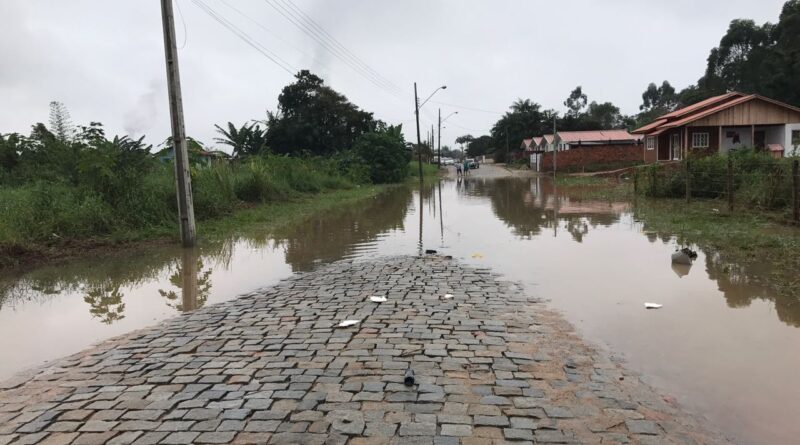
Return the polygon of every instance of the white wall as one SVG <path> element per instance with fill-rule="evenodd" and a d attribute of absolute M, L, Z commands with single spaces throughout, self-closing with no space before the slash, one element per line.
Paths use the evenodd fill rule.
<path fill-rule="evenodd" d="M 784 154 L 786 156 L 796 155 L 800 156 L 800 147 L 795 148 L 792 144 L 791 134 L 793 130 L 796 131 L 800 131 L 800 123 L 794 123 L 785 125 L 784 144 L 785 151 Z"/>
<path fill-rule="evenodd" d="M 751 127 L 722 127 L 722 139 L 720 149 L 720 153 L 727 153 L 731 148 L 740 149 L 744 147 L 752 147 L 753 143 L 752 142 Z M 733 143 L 734 138 L 728 136 L 729 131 L 738 133 L 739 138 L 739 142 L 735 144 Z"/>

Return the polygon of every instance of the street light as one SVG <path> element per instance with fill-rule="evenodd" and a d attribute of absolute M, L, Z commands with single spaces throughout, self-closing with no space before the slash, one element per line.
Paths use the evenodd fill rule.
<path fill-rule="evenodd" d="M 441 89 L 447 89 L 446 84 L 434 90 L 428 98 L 420 104 L 418 99 L 417 86 L 416 82 L 414 83 L 415 105 L 415 113 L 416 121 L 417 137 L 418 145 L 417 143 L 418 155 L 418 163 L 420 179 L 421 183 L 423 180 L 423 173 L 421 155 L 421 141 L 419 119 L 419 109 L 427 103 L 433 96 L 437 92 Z"/>
<path fill-rule="evenodd" d="M 441 168 L 441 137 L 442 123 L 454 115 L 458 113 L 458 110 L 452 113 L 443 119 L 441 117 L 441 110 L 439 107 L 439 111 L 438 116 L 439 116 L 438 129 L 438 155 L 437 164 L 438 168 Z"/>

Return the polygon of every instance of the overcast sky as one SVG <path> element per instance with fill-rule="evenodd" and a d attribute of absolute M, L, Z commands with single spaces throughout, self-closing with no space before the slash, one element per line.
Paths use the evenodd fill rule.
<path fill-rule="evenodd" d="M 590 100 L 612 101 L 626 113 L 636 113 L 647 83 L 668 80 L 679 90 L 702 76 L 709 50 L 718 44 L 732 18 L 752 18 L 758 23 L 777 20 L 784 0 L 567 0 L 555 1 L 533 0 L 290 0 L 371 70 L 372 81 L 341 59 L 354 63 L 349 56 L 337 57 L 284 17 L 266 0 L 201 0 L 260 45 L 278 56 L 288 70 L 310 69 L 359 106 L 390 123 L 402 123 L 408 140 L 413 136 L 413 82 L 417 80 L 422 97 L 444 83 L 449 88 L 436 94 L 433 100 L 488 112 L 428 103 L 422 113 L 423 139 L 440 106 L 444 116 L 458 110 L 443 130 L 443 144 L 451 144 L 457 135 L 483 135 L 516 98 L 529 98 L 547 108 L 564 109 L 562 102 L 576 85 L 582 85 Z M 30 124 L 47 121 L 49 101 L 58 100 L 66 104 L 76 125 L 100 120 L 111 134 L 146 135 L 149 142 L 158 143 L 168 137 L 169 128 L 160 9 L 158 0 L 0 0 L 0 133 L 29 132 Z M 264 118 L 266 110 L 275 110 L 280 89 L 293 80 L 290 74 L 215 21 L 191 0 L 177 0 L 184 18 L 176 17 L 187 133 L 208 144 L 214 141 L 213 125 Z M 288 8 L 286 0 L 268 0 Z M 387 81 L 403 91 L 391 92 Z"/>

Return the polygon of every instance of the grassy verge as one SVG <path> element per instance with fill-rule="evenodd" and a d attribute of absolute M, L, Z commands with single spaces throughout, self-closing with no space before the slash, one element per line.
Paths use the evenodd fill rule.
<path fill-rule="evenodd" d="M 633 198 L 633 189 L 632 184 L 625 182 L 621 182 L 615 178 L 588 176 L 575 176 L 566 174 L 556 175 L 556 185 L 561 189 L 567 191 L 572 197 L 584 199 L 597 199 L 611 201 L 626 201 Z"/>
<path fill-rule="evenodd" d="M 269 230 L 278 228 L 308 218 L 314 214 L 357 202 L 380 194 L 393 185 L 367 185 L 350 188 L 295 195 L 290 201 L 272 202 L 255 205 L 241 204 L 239 208 L 227 215 L 198 222 L 198 232 L 200 240 L 224 236 L 256 226 Z M 140 247 L 147 244 L 174 243 L 178 241 L 178 224 L 168 224 L 155 227 L 136 229 L 128 229 L 103 236 L 96 236 L 77 239 L 54 239 L 46 241 L 19 241 L 7 239 L 0 240 L 0 268 L 37 264 L 70 258 L 83 255 L 101 253 L 119 249 Z"/>
<path fill-rule="evenodd" d="M 423 178 L 434 177 L 440 174 L 440 170 L 436 164 L 422 163 L 423 171 Z M 417 161 L 411 161 L 408 166 L 410 178 L 419 178 L 419 167 Z"/>

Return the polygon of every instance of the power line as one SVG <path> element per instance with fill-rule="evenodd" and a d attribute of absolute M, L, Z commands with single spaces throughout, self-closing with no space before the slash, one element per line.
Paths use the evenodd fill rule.
<path fill-rule="evenodd" d="M 218 0 L 227 7 L 231 9 L 244 18 L 270 34 L 274 38 L 280 41 L 293 49 L 306 56 L 311 57 L 310 55 L 287 40 L 283 38 L 276 32 L 268 28 L 260 22 L 251 17 L 240 9 L 231 4 L 225 0 Z"/>
<path fill-rule="evenodd" d="M 304 33 L 315 41 L 322 47 L 359 74 L 379 88 L 401 99 L 398 92 L 393 90 L 388 86 L 373 76 L 367 71 L 348 60 L 340 51 L 333 47 L 313 29 L 298 18 L 296 14 L 283 5 L 269 0 L 265 0 L 272 8 Z"/>
<path fill-rule="evenodd" d="M 225 18 L 201 0 L 192 0 L 193 3 L 226 28 L 250 46 L 259 52 L 292 76 L 293 77 L 298 70 L 294 69 L 291 64 L 287 62 L 255 40 L 230 21 Z"/>
<path fill-rule="evenodd" d="M 430 102 L 440 105 L 448 106 L 452 107 L 471 111 L 502 115 L 506 113 L 490 110 L 478 108 L 459 105 L 447 103 L 431 100 Z"/>
<path fill-rule="evenodd" d="M 398 86 L 370 66 L 356 55 L 329 33 L 310 16 L 299 8 L 290 0 L 277 0 L 282 2 L 294 10 L 304 18 L 310 25 L 321 33 L 325 37 L 337 47 L 355 63 L 363 68 L 372 74 L 381 81 L 397 91 L 401 92 L 404 90 Z"/>

